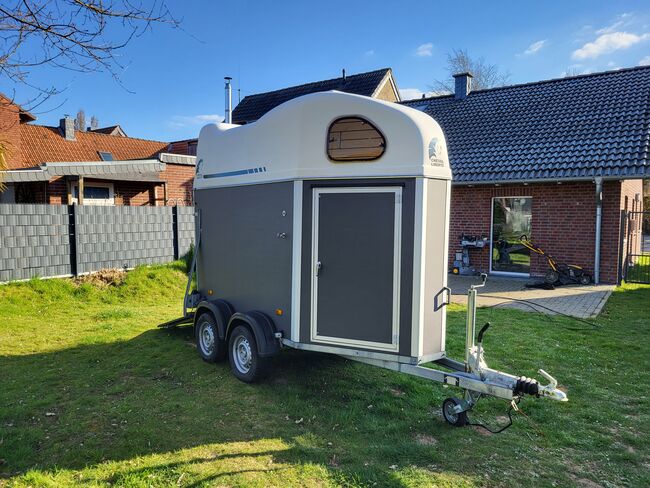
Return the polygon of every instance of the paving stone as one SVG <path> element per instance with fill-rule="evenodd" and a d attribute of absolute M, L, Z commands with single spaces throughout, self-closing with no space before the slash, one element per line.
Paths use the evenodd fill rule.
<path fill-rule="evenodd" d="M 500 307 L 514 308 L 531 312 L 533 307 L 540 312 L 552 315 L 556 313 L 561 313 L 580 318 L 593 318 L 599 314 L 614 288 L 612 285 L 574 286 L 570 285 L 557 288 L 553 290 L 526 289 L 525 284 L 528 280 L 497 277 L 489 277 L 485 287 L 478 289 L 478 305 L 483 306 L 499 304 Z M 480 280 L 476 277 L 450 275 L 448 285 L 452 291 L 452 301 L 456 303 L 466 303 L 467 289 L 473 284 L 478 284 Z M 514 301 L 518 299 L 522 299 L 532 303 L 528 304 Z M 497 295 L 502 298 L 489 297 L 485 295 Z"/>

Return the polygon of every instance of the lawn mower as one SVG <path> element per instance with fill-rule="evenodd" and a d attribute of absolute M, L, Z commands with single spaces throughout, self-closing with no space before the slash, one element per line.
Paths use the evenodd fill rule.
<path fill-rule="evenodd" d="M 544 277 L 544 282 L 551 285 L 562 284 L 578 283 L 583 285 L 587 285 L 591 283 L 592 279 L 591 275 L 586 272 L 582 267 L 571 264 L 559 263 L 549 254 L 542 249 L 531 242 L 525 234 L 520 237 L 520 242 L 531 251 L 545 257 L 547 260 L 550 268 L 546 273 Z"/>

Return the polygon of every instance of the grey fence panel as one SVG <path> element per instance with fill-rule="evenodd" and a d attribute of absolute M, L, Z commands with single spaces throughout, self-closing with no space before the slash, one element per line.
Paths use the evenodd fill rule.
<path fill-rule="evenodd" d="M 35 276 L 59 276 L 72 274 L 71 254 L 69 228 L 69 211 L 67 206 L 58 206 L 27 204 L 0 204 L 0 281 L 31 278 Z"/>
<path fill-rule="evenodd" d="M 169 262 L 186 253 L 194 239 L 194 207 L 176 207 L 177 221 L 174 226 L 172 207 L 129 207 L 71 206 L 24 204 L 0 204 L 0 282 L 30 278 L 72 275 L 96 271 L 103 268 L 113 268 L 134 267 L 138 265 Z"/>
<path fill-rule="evenodd" d="M 130 268 L 138 265 L 168 262 L 174 259 L 172 216 L 171 207 L 87 206 L 77 206 L 75 214 L 75 232 L 77 236 L 77 273 L 91 272 L 103 268 Z"/>
<path fill-rule="evenodd" d="M 178 206 L 177 209 L 178 215 L 177 213 L 178 220 L 177 224 L 178 240 L 178 252 L 180 257 L 186 254 L 190 250 L 190 245 L 194 243 L 195 237 L 195 226 L 194 207 Z"/>

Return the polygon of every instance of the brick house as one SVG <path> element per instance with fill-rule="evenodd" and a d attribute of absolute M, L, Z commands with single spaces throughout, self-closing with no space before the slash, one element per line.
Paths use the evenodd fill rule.
<path fill-rule="evenodd" d="M 116 126 L 84 131 L 75 130 L 74 121 L 68 117 L 61 119 L 59 127 L 42 126 L 34 123 L 36 117 L 0 94 L 0 131 L 7 171 L 3 172 L 2 179 L 6 188 L 0 194 L 0 203 L 28 203 L 114 205 L 140 206 L 144 205 L 191 204 L 195 157 L 170 153 L 168 143 L 128 137 L 120 126 Z"/>
<path fill-rule="evenodd" d="M 535 243 L 560 260 L 585 267 L 598 282 L 617 282 L 624 257 L 621 230 L 621 212 L 643 210 L 643 178 L 650 178 L 648 164 L 650 132 L 650 66 L 613 71 L 475 91 L 471 91 L 471 74 L 456 74 L 455 94 L 401 102 L 430 115 L 439 122 L 446 134 L 450 161 L 454 176 L 451 202 L 450 263 L 459 247 L 459 237 L 463 234 L 486 236 L 489 246 L 470 250 L 472 264 L 480 270 L 498 274 L 541 276 L 548 267 L 546 260 L 517 244 L 519 234 L 531 235 Z"/>

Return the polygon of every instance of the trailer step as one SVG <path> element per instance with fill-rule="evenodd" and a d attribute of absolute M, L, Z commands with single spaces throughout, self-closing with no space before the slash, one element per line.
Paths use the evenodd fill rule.
<path fill-rule="evenodd" d="M 189 325 L 193 324 L 194 312 L 190 312 L 190 313 L 183 317 L 177 318 L 167 322 L 158 325 L 158 328 L 164 328 L 168 329 L 184 325 Z"/>

